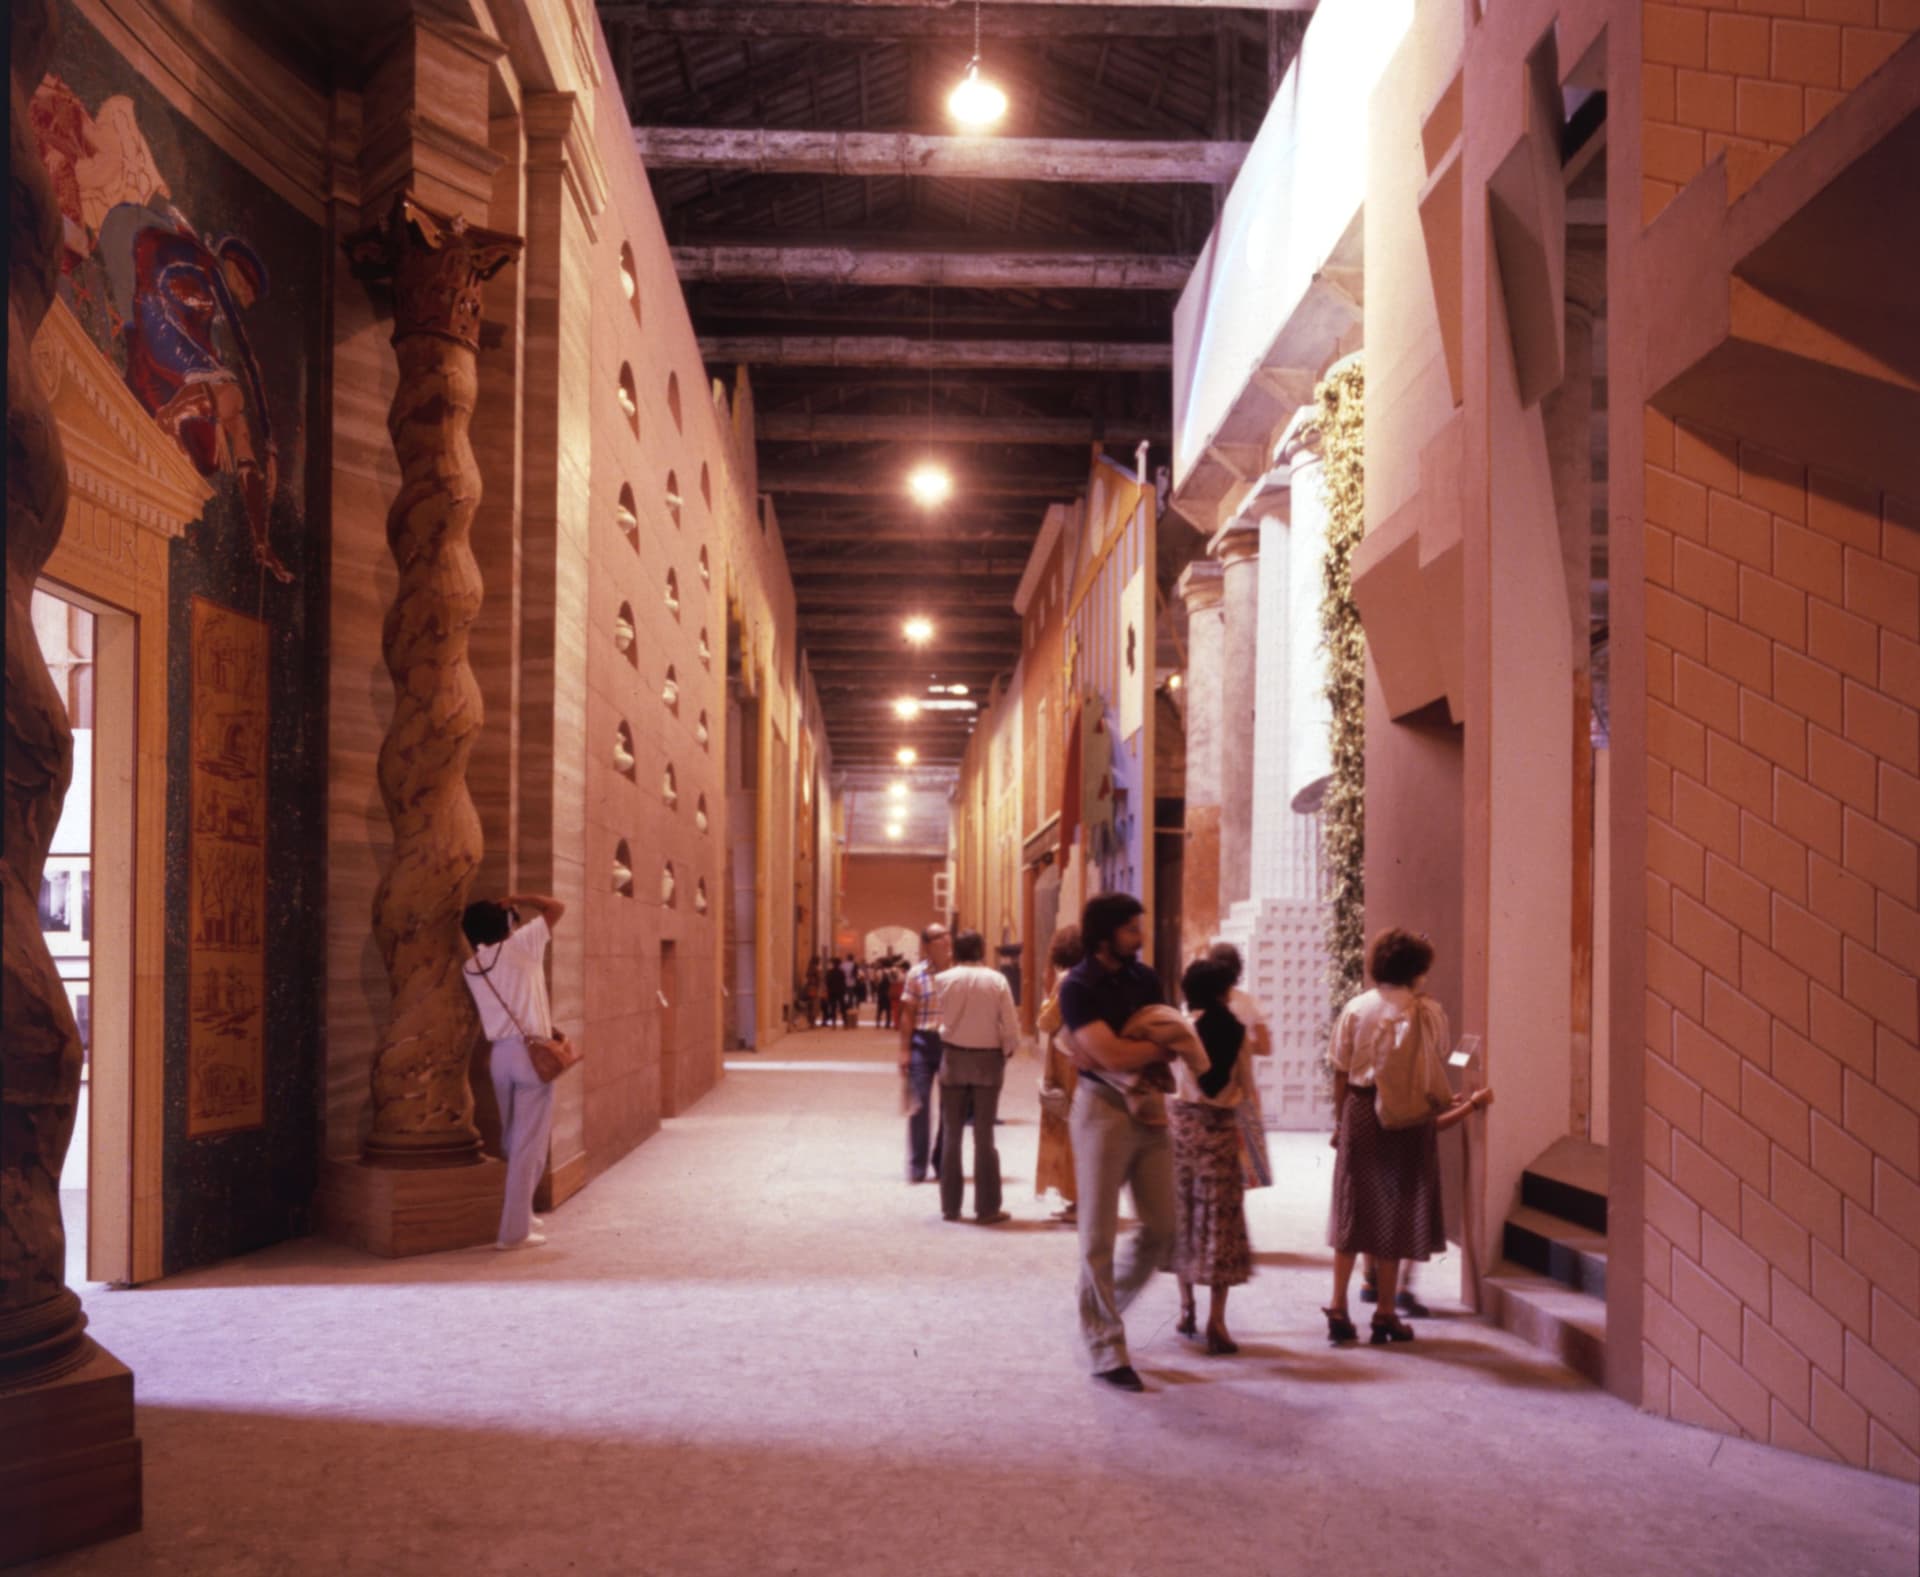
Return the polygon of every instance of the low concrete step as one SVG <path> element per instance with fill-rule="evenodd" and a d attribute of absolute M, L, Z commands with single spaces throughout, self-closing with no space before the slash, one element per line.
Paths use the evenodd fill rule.
<path fill-rule="evenodd" d="M 1573 1290 L 1548 1277 L 1503 1260 L 1486 1278 L 1487 1314 L 1493 1320 L 1596 1384 L 1604 1384 L 1606 1307 L 1602 1299 Z"/>
<path fill-rule="evenodd" d="M 1553 1214 L 1524 1205 L 1510 1213 L 1504 1226 L 1503 1251 L 1507 1261 L 1550 1278 L 1572 1289 L 1604 1300 L 1606 1283 L 1607 1237 Z"/>
<path fill-rule="evenodd" d="M 1556 1216 L 1604 1236 L 1607 1230 L 1608 1161 L 1606 1147 L 1570 1137 L 1558 1140 L 1524 1169 L 1521 1182 L 1521 1204 Z"/>

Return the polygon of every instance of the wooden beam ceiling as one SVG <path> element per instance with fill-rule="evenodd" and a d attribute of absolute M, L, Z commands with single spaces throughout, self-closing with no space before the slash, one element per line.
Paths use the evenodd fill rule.
<path fill-rule="evenodd" d="M 760 440 L 822 444 L 879 441 L 913 443 L 1003 444 L 1029 446 L 1070 446 L 1085 449 L 1098 442 L 1129 444 L 1141 441 L 1166 441 L 1167 429 L 1160 424 L 1126 420 L 1103 423 L 1084 417 L 969 417 L 943 414 L 932 417 L 902 414 L 813 414 L 803 411 L 760 412 L 755 423 Z"/>
<path fill-rule="evenodd" d="M 633 130 L 634 143 L 647 170 L 718 169 L 761 173 L 1015 180 L 1082 184 L 1179 183 L 1210 185 L 1232 181 L 1251 147 L 1242 142 L 951 136 L 888 132 L 819 131 L 724 127 L 640 127 Z"/>
<path fill-rule="evenodd" d="M 916 339 L 901 335 L 848 336 L 784 335 L 702 336 L 699 341 L 702 358 L 709 362 L 786 367 L 842 367 L 940 369 L 1028 369 L 1051 372 L 1112 371 L 1159 371 L 1171 368 L 1171 344 L 1001 339 Z"/>
<path fill-rule="evenodd" d="M 902 468 L 878 469 L 878 457 L 873 463 L 812 470 L 767 465 L 759 471 L 759 490 L 779 497 L 814 498 L 887 498 L 903 496 Z M 958 488 L 971 498 L 1068 499 L 1087 485 L 1084 467 L 1071 472 L 1020 474 L 963 473 L 957 478 Z M 790 510 L 804 511 L 808 505 L 782 504 L 779 516 L 783 523 Z"/>
<path fill-rule="evenodd" d="M 843 286 L 933 285 L 1002 290 L 1097 289 L 1176 292 L 1185 287 L 1194 258 L 1116 250 L 1027 250 L 1015 247 L 967 251 L 937 244 L 904 247 L 896 243 L 866 241 L 839 245 L 677 245 L 671 249 L 678 277 L 684 282 L 727 281 L 824 281 Z"/>
<path fill-rule="evenodd" d="M 609 24 L 627 24 L 655 34 L 714 35 L 741 40 L 813 37 L 850 41 L 973 39 L 974 15 L 971 6 L 847 4 L 747 3 L 686 3 L 682 0 L 658 0 L 654 3 L 601 3 L 599 13 Z M 1116 4 L 1083 0 L 999 0 L 982 8 L 982 35 L 989 40 L 1110 39 L 1208 39 L 1216 35 L 1224 0 L 1122 0 Z M 1265 0 L 1250 0 L 1245 9 L 1305 10 L 1299 0 L 1280 6 Z"/>

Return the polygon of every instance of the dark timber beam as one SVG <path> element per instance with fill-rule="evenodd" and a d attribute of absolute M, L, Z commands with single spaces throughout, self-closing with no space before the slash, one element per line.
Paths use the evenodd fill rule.
<path fill-rule="evenodd" d="M 684 245 L 671 248 L 677 272 L 682 283 L 721 281 L 823 282 L 844 286 L 907 286 L 940 285 L 963 288 L 1014 290 L 1092 289 L 1177 292 L 1185 286 L 1194 258 L 1119 251 L 999 250 L 974 252 L 867 245 Z"/>
<path fill-rule="evenodd" d="M 844 40 L 973 40 L 974 16 L 971 6 L 939 4 L 891 5 L 859 2 L 839 5 L 780 3 L 776 0 L 691 3 L 658 0 L 654 3 L 602 3 L 597 8 L 604 24 L 629 23 L 649 32 L 684 35 L 717 35 L 741 40 L 810 37 Z M 1079 40 L 1106 38 L 1167 39 L 1208 39 L 1215 33 L 1215 11 L 1229 0 L 1121 0 L 1112 3 L 1078 0 L 1003 0 L 982 7 L 982 33 L 990 40 L 1038 39 Z M 1311 9 L 1303 0 L 1231 0 L 1236 7 L 1293 10 Z"/>
<path fill-rule="evenodd" d="M 1105 371 L 1159 371 L 1171 368 L 1171 345 L 1053 340 L 982 339 L 970 340 L 910 338 L 903 335 L 848 336 L 746 335 L 700 337 L 700 353 L 707 362 L 785 367 L 852 367 L 930 369 L 1023 369 L 1058 372 Z"/>
<path fill-rule="evenodd" d="M 632 138 L 646 169 L 728 169 L 760 173 L 989 179 L 1112 184 L 1160 183 L 1219 184 L 1231 181 L 1248 154 L 1249 144 L 1230 141 L 1172 141 L 975 137 L 883 132 L 789 130 L 725 127 L 635 127 Z"/>
<path fill-rule="evenodd" d="M 1100 424 L 1081 418 L 995 417 L 922 416 L 883 414 L 812 414 L 796 411 L 772 411 L 755 415 L 756 437 L 762 440 L 814 443 L 847 443 L 881 441 L 1088 447 L 1096 443 L 1132 444 L 1141 441 L 1166 441 L 1166 427 L 1122 420 Z"/>
<path fill-rule="evenodd" d="M 782 497 L 885 498 L 905 494 L 903 478 L 910 463 L 903 457 L 896 469 L 877 459 L 860 467 L 818 471 L 786 470 L 763 466 L 758 475 L 760 491 Z M 962 473 L 956 477 L 957 490 L 972 498 L 1069 499 L 1086 487 L 1087 473 L 1083 470 L 1067 475 L 986 475 Z M 789 507 L 807 511 L 812 505 L 783 506 L 779 517 L 784 523 Z"/>

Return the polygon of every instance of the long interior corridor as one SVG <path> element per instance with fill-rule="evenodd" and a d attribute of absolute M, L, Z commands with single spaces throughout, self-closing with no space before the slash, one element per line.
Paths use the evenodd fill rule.
<path fill-rule="evenodd" d="M 144 1532 L 44 1564 L 45 1572 L 798 1572 L 1535 1571 L 1911 1573 L 1917 1552 L 1907 1485 L 1652 1418 L 1588 1385 L 1507 1333 L 1438 1305 L 1410 1348 L 1329 1350 L 1317 1310 L 1325 1291 L 1324 1213 L 1330 1153 L 1317 1135 L 1274 1135 L 1278 1187 L 1248 1196 L 1257 1277 L 1232 1300 L 1239 1358 L 1210 1359 L 1174 1334 L 1175 1286 L 1159 1277 L 1128 1318 L 1147 1396 L 1117 1395 L 1085 1377 L 1072 1319 L 1073 1239 L 1032 1196 L 1036 1066 L 1022 1056 L 1010 1069 L 1001 1144 L 1013 1221 L 999 1230 L 942 1223 L 934 1188 L 905 1186 L 891 1034 L 823 1028 L 731 1062 L 721 1087 L 548 1219 L 549 1244 L 513 1255 L 474 1249 L 388 1263 L 312 1238 L 88 1302 L 95 1333 L 138 1370 L 148 1478 Z"/>

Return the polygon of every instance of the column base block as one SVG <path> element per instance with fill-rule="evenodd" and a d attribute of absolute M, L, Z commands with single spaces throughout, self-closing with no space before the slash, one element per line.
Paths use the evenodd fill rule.
<path fill-rule="evenodd" d="M 142 1525 L 142 1449 L 134 1425 L 134 1388 L 132 1371 L 94 1343 L 92 1354 L 82 1367 L 44 1384 L 0 1394 L 0 1567 L 31 1560 L 139 1531 Z"/>
<path fill-rule="evenodd" d="M 319 1229 L 323 1235 L 372 1254 L 396 1258 L 475 1246 L 494 1241 L 498 1233 L 506 1171 L 505 1163 L 487 1157 L 476 1164 L 438 1168 L 387 1168 L 350 1158 L 323 1161 L 317 1198 Z"/>

